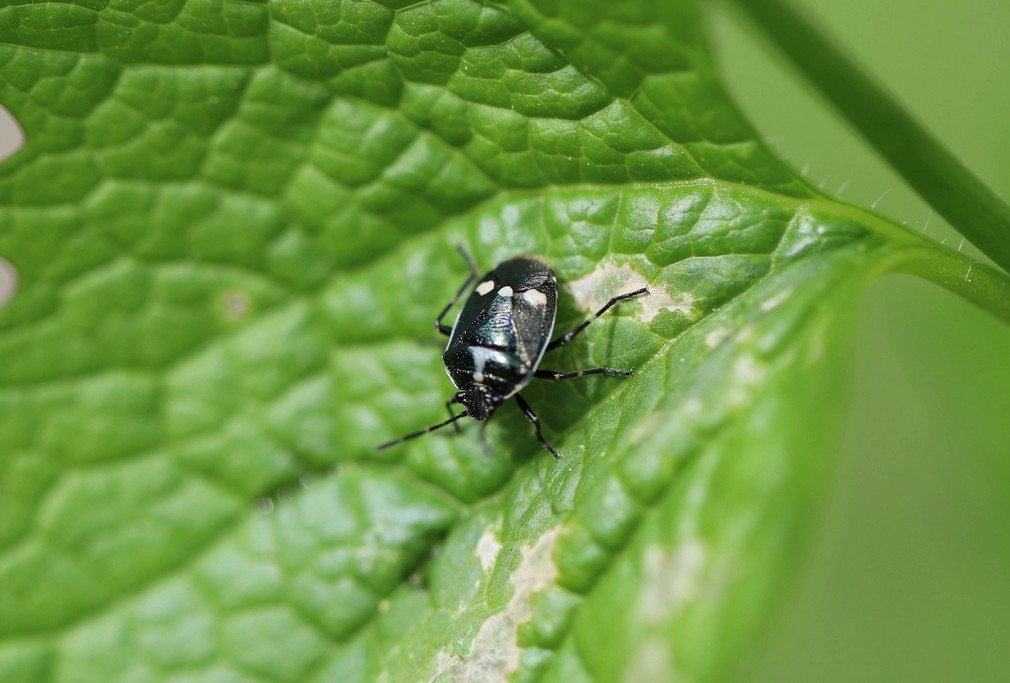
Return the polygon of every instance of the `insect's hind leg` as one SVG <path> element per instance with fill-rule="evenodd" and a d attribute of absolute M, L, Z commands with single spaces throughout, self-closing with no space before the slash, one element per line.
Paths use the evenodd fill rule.
<path fill-rule="evenodd" d="M 564 345 L 581 332 L 590 324 L 601 316 L 614 305 L 621 302 L 644 294 L 648 294 L 648 289 L 644 287 L 635 291 L 613 297 L 601 308 L 592 316 L 576 328 L 555 339 L 548 344 L 545 351 L 549 351 Z"/>
<path fill-rule="evenodd" d="M 516 402 L 527 418 L 533 425 L 535 429 L 537 439 L 541 444 L 556 460 L 560 460 L 560 455 L 554 448 L 545 438 L 542 433 L 541 423 L 539 418 L 526 401 L 518 394 L 515 395 Z"/>
<path fill-rule="evenodd" d="M 444 325 L 442 321 L 448 312 L 458 301 L 464 293 L 478 276 L 477 266 L 471 255 L 465 249 L 462 245 L 457 245 L 456 248 L 468 265 L 470 269 L 470 273 L 465 281 L 447 305 L 442 310 L 435 322 L 436 329 L 442 334 L 449 337 L 451 333 L 451 327 Z"/>

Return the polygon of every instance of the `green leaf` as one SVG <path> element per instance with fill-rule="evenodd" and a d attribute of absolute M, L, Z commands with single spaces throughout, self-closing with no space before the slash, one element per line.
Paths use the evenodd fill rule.
<path fill-rule="evenodd" d="M 321 2 L 17 5 L 0 9 L 0 97 L 26 132 L 27 145 L 0 167 L 0 255 L 19 284 L 0 293 L 0 671 L 4 680 L 517 680 L 708 680 L 729 672 L 786 587 L 823 484 L 852 303 L 865 283 L 886 270 L 907 269 L 937 280 L 1005 318 L 1010 318 L 1009 281 L 992 269 L 934 245 L 888 221 L 823 196 L 797 178 L 767 150 L 725 96 L 710 60 L 695 3 L 380 2 Z M 542 452 L 522 414 L 506 405 L 491 423 L 486 454 L 473 427 L 454 439 L 438 434 L 377 454 L 374 445 L 442 419 L 449 391 L 437 352 L 416 342 L 466 274 L 455 244 L 467 245 L 484 268 L 521 251 L 544 254 L 563 284 L 558 329 L 576 325 L 617 291 L 648 285 L 651 296 L 619 307 L 549 361 L 560 369 L 605 365 L 636 369 L 633 379 L 588 378 L 524 391 L 564 458 L 556 463 Z"/>

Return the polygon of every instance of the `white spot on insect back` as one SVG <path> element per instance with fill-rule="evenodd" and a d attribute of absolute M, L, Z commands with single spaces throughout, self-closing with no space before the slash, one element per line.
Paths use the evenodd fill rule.
<path fill-rule="evenodd" d="M 475 381 L 482 382 L 484 379 L 483 371 L 488 360 L 495 356 L 497 352 L 493 349 L 489 349 L 485 347 L 475 346 L 470 346 L 469 348 L 474 364 L 474 371 L 473 376 Z"/>
<path fill-rule="evenodd" d="M 513 289 L 507 285 L 500 288 L 497 292 L 498 296 L 509 297 L 513 296 Z"/>
<path fill-rule="evenodd" d="M 589 313 L 598 310 L 614 296 L 631 292 L 646 287 L 649 291 L 649 295 L 635 298 L 641 305 L 637 317 L 643 322 L 650 323 L 662 310 L 677 311 L 688 317 L 694 317 L 693 296 L 687 292 L 672 294 L 663 287 L 649 284 L 643 276 L 626 264 L 619 266 L 606 262 L 587 275 L 566 285 L 581 309 Z"/>
<path fill-rule="evenodd" d="M 536 289 L 530 289 L 523 292 L 523 297 L 530 305 L 537 307 L 542 307 L 546 305 L 547 301 L 547 296 L 542 292 Z"/>
<path fill-rule="evenodd" d="M 17 289 L 18 283 L 18 277 L 17 270 L 8 262 L 0 258 L 0 307 L 4 306 L 13 296 Z"/>
<path fill-rule="evenodd" d="M 560 527 L 555 527 L 540 536 L 533 546 L 521 549 L 522 560 L 510 577 L 515 591 L 503 610 L 484 621 L 474 639 L 470 655 L 465 659 L 454 652 L 440 651 L 437 656 L 435 673 L 430 680 L 448 680 L 457 683 L 471 683 L 506 680 L 519 669 L 521 650 L 518 640 L 518 629 L 532 618 L 532 599 L 538 593 L 557 581 L 558 571 L 553 559 L 553 552 L 560 534 Z"/>
<path fill-rule="evenodd" d="M 488 280 L 483 282 L 478 285 L 475 291 L 481 296 L 488 294 L 495 286 L 494 280 Z"/>

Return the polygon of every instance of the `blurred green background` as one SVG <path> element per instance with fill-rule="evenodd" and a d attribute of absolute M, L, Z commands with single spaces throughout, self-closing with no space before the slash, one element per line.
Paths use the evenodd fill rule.
<path fill-rule="evenodd" d="M 1010 328 L 939 288 L 909 277 L 891 276 L 875 284 L 863 298 L 856 328 L 851 401 L 836 471 L 807 563 L 758 656 L 746 663 L 744 679 L 758 683 L 777 681 L 1010 681 L 1010 452 Z M 1004 198 L 1010 196 L 1010 43 L 1010 3 L 993 0 L 900 0 L 883 4 L 872 0 L 803 0 L 802 6 L 969 167 Z M 799 78 L 771 46 L 756 37 L 744 18 L 725 6 L 712 14 L 715 50 L 734 97 L 769 143 L 815 184 L 833 191 L 845 184 L 842 197 L 862 207 L 877 202 L 878 211 L 921 231 L 929 209 Z M 933 215 L 925 234 L 957 248 L 961 240 L 943 220 Z"/>

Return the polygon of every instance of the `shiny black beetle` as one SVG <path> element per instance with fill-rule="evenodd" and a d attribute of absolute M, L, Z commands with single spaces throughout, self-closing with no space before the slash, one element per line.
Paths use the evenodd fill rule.
<path fill-rule="evenodd" d="M 581 325 L 549 342 L 553 333 L 557 308 L 557 280 L 551 267 L 541 258 L 534 256 L 520 256 L 502 262 L 482 278 L 468 298 L 451 329 L 442 320 L 476 278 L 478 272 L 472 257 L 460 246 L 459 251 L 470 267 L 470 275 L 436 319 L 435 328 L 450 339 L 442 356 L 446 372 L 458 390 L 446 404 L 451 416 L 448 420 L 375 447 L 380 450 L 436 430 L 467 416 L 481 422 L 487 420 L 506 399 L 514 397 L 519 407 L 534 426 L 537 439 L 557 460 L 560 456 L 542 434 L 539 418 L 519 393 L 534 377 L 561 380 L 590 375 L 629 376 L 633 371 L 608 368 L 594 368 L 570 372 L 537 369 L 544 354 L 567 343 L 615 304 L 649 292 L 646 288 L 613 297 L 598 311 Z M 451 412 L 452 404 L 460 404 L 466 409 L 456 415 Z"/>

